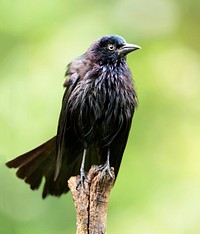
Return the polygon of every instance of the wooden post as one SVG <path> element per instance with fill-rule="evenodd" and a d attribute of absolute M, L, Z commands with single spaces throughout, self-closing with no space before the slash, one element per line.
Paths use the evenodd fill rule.
<path fill-rule="evenodd" d="M 84 182 L 85 188 L 89 194 L 85 193 L 80 185 L 77 189 L 77 184 L 80 179 L 80 176 L 76 176 L 72 177 L 68 180 L 68 185 L 72 193 L 73 198 L 76 211 L 76 223 L 77 229 L 76 234 L 106 234 L 106 223 L 108 202 L 109 198 L 110 192 L 114 184 L 114 168 L 110 168 L 113 175 L 113 179 L 106 172 L 102 175 L 100 170 L 98 170 L 99 166 L 92 166 L 88 173 L 88 178 L 91 183 Z"/>

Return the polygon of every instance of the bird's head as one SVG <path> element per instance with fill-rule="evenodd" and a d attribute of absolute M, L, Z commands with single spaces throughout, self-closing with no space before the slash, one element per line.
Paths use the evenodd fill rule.
<path fill-rule="evenodd" d="M 96 41 L 89 47 L 88 52 L 89 55 L 92 56 L 93 59 L 102 64 L 109 63 L 113 63 L 120 59 L 124 58 L 129 53 L 133 51 L 141 48 L 140 46 L 132 44 L 128 44 L 125 40 L 125 39 L 120 36 L 116 35 L 112 35 L 114 36 L 105 36 Z"/>

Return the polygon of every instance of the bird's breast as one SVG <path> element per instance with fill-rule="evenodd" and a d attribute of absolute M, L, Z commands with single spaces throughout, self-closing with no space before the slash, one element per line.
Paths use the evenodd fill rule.
<path fill-rule="evenodd" d="M 112 69 L 103 69 L 99 76 L 89 78 L 80 82 L 76 91 L 75 99 L 73 101 L 71 110 L 76 131 L 83 140 L 87 142 L 90 141 L 105 141 L 105 144 L 109 143 L 113 137 L 119 131 L 126 121 L 130 121 L 132 117 L 134 111 L 135 101 L 135 94 L 130 73 L 126 76 L 124 73 L 116 72 Z"/>

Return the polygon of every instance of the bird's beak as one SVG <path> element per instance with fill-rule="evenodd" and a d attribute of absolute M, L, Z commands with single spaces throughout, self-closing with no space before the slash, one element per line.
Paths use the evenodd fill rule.
<path fill-rule="evenodd" d="M 118 56 L 121 57 L 125 56 L 129 53 L 136 50 L 141 49 L 141 47 L 137 45 L 133 44 L 130 44 L 126 43 L 126 44 L 121 47 L 122 48 L 119 48 L 118 52 Z"/>

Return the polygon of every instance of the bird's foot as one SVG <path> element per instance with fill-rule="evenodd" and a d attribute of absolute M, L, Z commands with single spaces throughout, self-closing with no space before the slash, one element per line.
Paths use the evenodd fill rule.
<path fill-rule="evenodd" d="M 100 166 L 99 167 L 97 170 L 97 171 L 101 171 L 100 180 L 102 180 L 105 173 L 107 172 L 110 177 L 110 178 L 114 180 L 115 178 L 115 177 L 111 170 L 110 165 L 110 150 L 108 147 L 107 155 L 107 159 L 104 165 Z"/>
<path fill-rule="evenodd" d="M 102 180 L 103 177 L 106 172 L 107 172 L 110 177 L 110 178 L 114 179 L 114 176 L 111 170 L 109 161 L 105 161 L 107 162 L 103 165 L 98 167 L 100 168 L 97 169 L 97 171 L 101 171 L 100 181 L 101 180 Z"/>
<path fill-rule="evenodd" d="M 85 181 L 86 183 L 90 183 L 90 182 L 87 177 L 86 173 L 82 168 L 80 171 L 80 178 L 78 182 L 77 183 L 76 189 L 78 189 L 79 186 L 81 186 L 83 191 L 88 195 L 89 195 L 89 193 L 85 187 Z"/>

